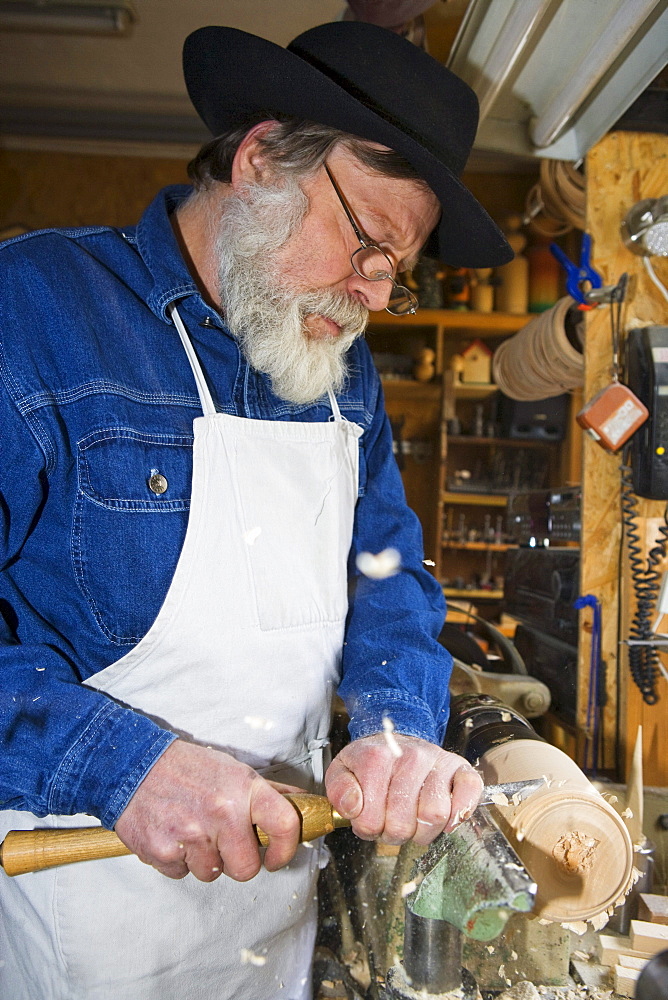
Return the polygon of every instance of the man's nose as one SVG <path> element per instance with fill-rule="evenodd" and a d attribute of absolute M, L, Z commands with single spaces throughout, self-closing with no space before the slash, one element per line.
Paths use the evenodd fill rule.
<path fill-rule="evenodd" d="M 360 276 L 355 271 L 349 281 L 349 291 L 370 311 L 383 311 L 388 305 L 394 287 L 392 279 L 372 281 Z"/>

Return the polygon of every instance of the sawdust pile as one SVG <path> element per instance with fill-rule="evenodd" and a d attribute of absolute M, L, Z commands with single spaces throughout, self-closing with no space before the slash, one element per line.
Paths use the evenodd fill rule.
<path fill-rule="evenodd" d="M 555 846 L 552 853 L 556 861 L 569 873 L 583 873 L 592 867 L 594 853 L 600 842 L 590 835 L 583 835 L 575 830 L 562 836 Z"/>
<path fill-rule="evenodd" d="M 527 981 L 521 981 L 497 996 L 496 1000 L 611 1000 L 612 990 L 602 990 L 596 987 L 580 986 L 559 987 L 547 986 L 542 985 L 537 987 L 532 983 Z"/>

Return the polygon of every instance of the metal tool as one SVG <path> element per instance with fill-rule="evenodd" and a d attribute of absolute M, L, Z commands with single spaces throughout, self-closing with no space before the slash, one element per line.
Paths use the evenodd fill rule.
<path fill-rule="evenodd" d="M 470 819 L 448 834 L 442 834 L 416 862 L 412 875 L 415 887 L 405 898 L 403 965 L 394 965 L 388 972 L 385 1000 L 405 1000 L 424 990 L 428 995 L 439 994 L 470 1000 L 479 995 L 475 982 L 468 971 L 462 967 L 462 935 L 481 941 L 488 941 L 499 935 L 513 912 L 529 912 L 533 908 L 537 886 L 485 808 L 480 808 Z M 518 783 L 525 797 L 545 782 Z M 496 787 L 510 789 L 511 785 Z"/>
<path fill-rule="evenodd" d="M 86 828 L 17 830 L 9 832 L 0 846 L 0 862 L 6 874 L 11 876 L 71 863 L 127 855 L 132 853 L 114 832 L 101 827 Z M 286 794 L 301 818 L 300 842 L 307 842 L 331 832 L 337 828 L 350 826 L 351 822 L 340 815 L 325 797 L 308 793 Z M 540 779 L 536 781 L 510 783 L 505 785 L 493 785 L 484 790 L 482 803 L 495 802 L 494 796 L 506 795 L 511 802 L 514 796 L 521 795 L 522 800 L 544 782 Z M 257 827 L 256 832 L 262 846 L 268 846 L 269 840 L 265 832 Z"/>
<path fill-rule="evenodd" d="M 484 789 L 479 805 L 517 805 L 547 783 L 544 777 L 539 778 L 530 780 L 487 785 Z M 505 796 L 507 803 L 499 800 Z"/>

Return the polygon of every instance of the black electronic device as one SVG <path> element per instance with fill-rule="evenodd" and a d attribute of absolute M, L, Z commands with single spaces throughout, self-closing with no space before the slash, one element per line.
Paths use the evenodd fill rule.
<path fill-rule="evenodd" d="M 514 643 L 517 651 L 522 658 L 530 675 L 546 684 L 551 694 L 550 711 L 567 724 L 576 725 L 578 649 L 577 645 L 564 642 L 544 633 L 538 629 L 525 624 L 519 624 L 515 630 Z"/>
<path fill-rule="evenodd" d="M 569 542 L 579 543 L 581 528 L 581 487 L 562 487 L 514 493 L 509 496 L 506 511 L 507 535 L 520 545 L 528 545 L 533 547 L 556 546 Z"/>
<path fill-rule="evenodd" d="M 541 400 L 517 401 L 499 393 L 498 410 L 501 433 L 505 438 L 551 441 L 562 441 L 565 435 L 567 423 L 569 395 L 565 394 Z"/>
<path fill-rule="evenodd" d="M 580 549 L 576 547 L 535 546 L 518 548 L 507 553 L 504 587 L 504 610 L 519 621 L 514 638 L 514 643 L 530 674 L 547 685 L 551 693 L 551 712 L 568 725 L 576 724 L 578 652 L 578 612 L 574 606 L 579 590 Z"/>
<path fill-rule="evenodd" d="M 649 417 L 634 434 L 629 443 L 633 490 L 640 497 L 668 501 L 668 326 L 648 326 L 629 330 L 626 342 L 625 382 L 649 411 Z"/>
<path fill-rule="evenodd" d="M 579 548 L 550 547 L 520 548 L 507 552 L 504 583 L 504 608 L 506 612 L 546 634 L 573 646 L 577 646 L 578 622 L 578 612 L 573 605 L 579 594 L 579 572 L 580 552 Z"/>
<path fill-rule="evenodd" d="M 507 535 L 520 545 L 542 545 L 549 537 L 549 490 L 543 489 L 511 494 L 508 499 L 506 510 Z"/>
<path fill-rule="evenodd" d="M 548 535 L 551 545 L 557 545 L 567 542 L 574 542 L 579 543 L 581 531 L 581 511 L 582 491 L 580 486 L 574 487 L 554 488 L 549 493 L 548 505 L 549 511 L 549 526 Z"/>

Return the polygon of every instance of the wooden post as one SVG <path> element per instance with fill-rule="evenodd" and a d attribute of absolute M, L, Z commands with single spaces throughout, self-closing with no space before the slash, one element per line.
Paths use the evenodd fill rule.
<path fill-rule="evenodd" d="M 624 640 L 627 636 L 634 609 L 629 562 L 623 538 L 620 501 L 620 454 L 610 455 L 586 436 L 583 443 L 583 487 L 581 593 L 597 596 L 602 606 L 602 655 L 607 667 L 607 704 L 604 710 L 602 767 L 617 771 L 617 778 L 625 781 L 639 723 L 643 726 L 644 772 L 646 785 L 668 785 L 668 756 L 665 752 L 668 736 L 668 682 L 659 679 L 659 705 L 648 707 L 630 678 Z M 627 211 L 639 200 L 668 194 L 668 137 L 649 133 L 613 132 L 604 137 L 587 155 L 587 198 L 586 225 L 593 242 L 593 265 L 602 275 L 604 284 L 614 285 L 625 271 L 631 278 L 621 325 L 623 330 L 668 322 L 668 305 L 647 274 L 641 258 L 628 251 L 621 240 L 619 227 Z M 584 401 L 588 401 L 610 381 L 612 354 L 610 307 L 602 305 L 588 314 L 586 324 Z M 590 634 L 586 629 L 592 612 L 583 610 L 579 657 L 578 728 L 585 730 L 589 672 Z M 640 535 L 645 538 L 664 513 L 664 502 L 639 500 Z M 652 262 L 659 280 L 668 285 L 668 259 L 653 257 Z"/>

